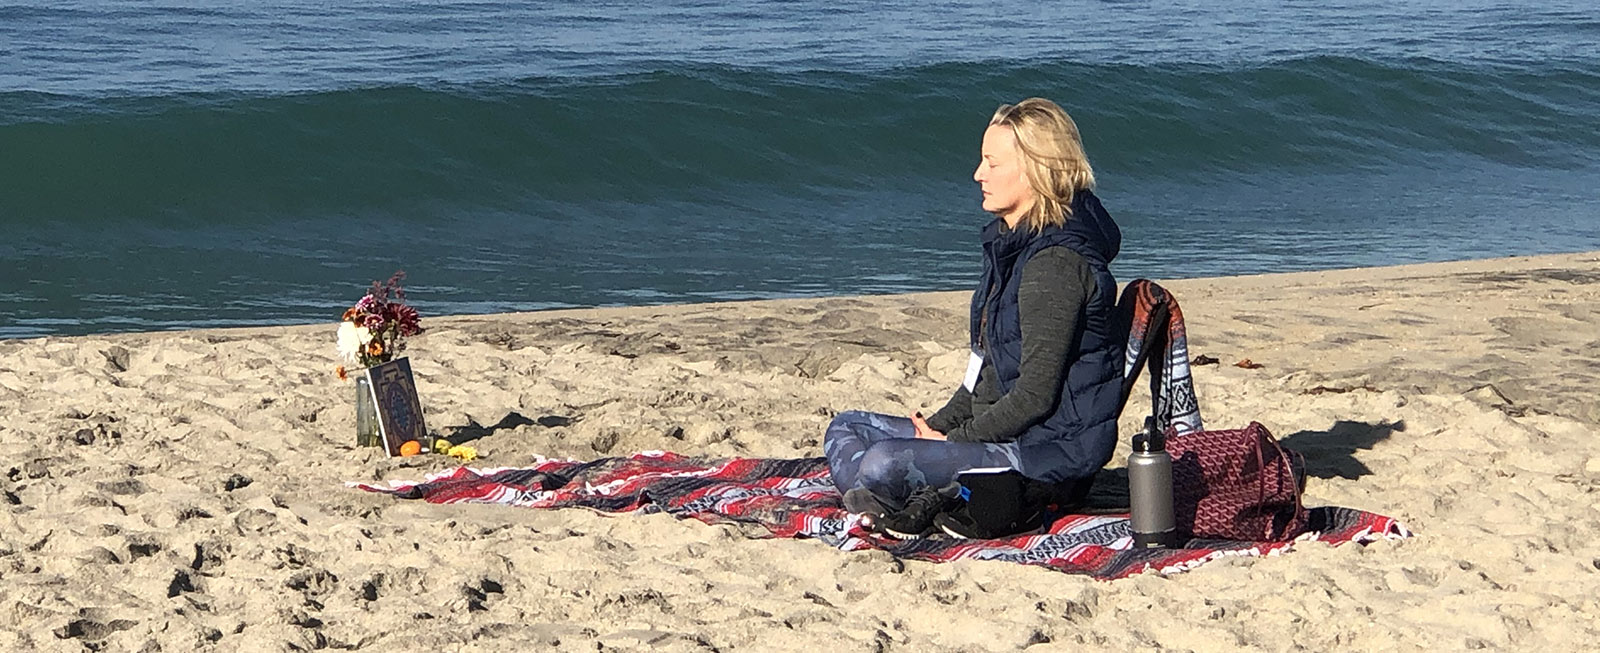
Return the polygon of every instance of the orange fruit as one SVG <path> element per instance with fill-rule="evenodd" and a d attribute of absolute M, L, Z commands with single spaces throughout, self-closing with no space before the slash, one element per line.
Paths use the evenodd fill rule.
<path fill-rule="evenodd" d="M 421 444 L 413 439 L 402 444 L 399 450 L 401 456 L 407 457 L 416 455 L 420 453 L 421 449 Z"/>

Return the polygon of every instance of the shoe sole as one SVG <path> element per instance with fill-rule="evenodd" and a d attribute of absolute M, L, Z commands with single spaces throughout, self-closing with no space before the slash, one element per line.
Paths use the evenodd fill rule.
<path fill-rule="evenodd" d="M 939 530 L 952 537 L 960 539 L 1005 539 L 1022 536 L 1042 534 L 1045 530 L 1046 523 L 1041 522 L 1036 524 L 1031 528 L 1013 533 L 986 538 L 963 534 L 951 529 L 947 523 L 942 523 L 942 520 L 936 520 L 935 523 Z"/>
<path fill-rule="evenodd" d="M 885 528 L 881 532 L 896 539 L 905 540 L 910 540 L 921 539 L 933 533 L 932 530 L 917 534 L 911 534 Z"/>

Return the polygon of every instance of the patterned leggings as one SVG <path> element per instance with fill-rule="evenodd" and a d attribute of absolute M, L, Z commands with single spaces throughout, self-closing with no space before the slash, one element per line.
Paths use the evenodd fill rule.
<path fill-rule="evenodd" d="M 953 481 L 960 472 L 980 468 L 1006 468 L 1022 470 L 1016 443 L 971 443 L 916 439 L 914 425 L 909 418 L 859 411 L 847 411 L 836 416 L 827 429 L 823 447 L 833 481 L 841 493 L 857 487 L 867 488 L 887 507 L 898 509 L 915 489 L 925 486 L 943 486 Z"/>

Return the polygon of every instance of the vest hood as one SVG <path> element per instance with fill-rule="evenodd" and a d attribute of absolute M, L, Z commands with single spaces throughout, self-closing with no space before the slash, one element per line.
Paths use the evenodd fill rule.
<path fill-rule="evenodd" d="M 1121 238 L 1120 228 L 1111 218 L 1092 191 L 1085 190 L 1077 193 L 1072 204 L 1073 210 L 1063 228 L 1072 240 L 1080 241 L 1083 246 L 1075 248 L 1086 253 L 1092 252 L 1101 256 L 1101 263 L 1108 264 L 1116 257 L 1120 250 Z"/>

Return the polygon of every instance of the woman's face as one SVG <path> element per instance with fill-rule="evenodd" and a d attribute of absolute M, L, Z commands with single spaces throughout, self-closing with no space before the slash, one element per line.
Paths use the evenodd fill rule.
<path fill-rule="evenodd" d="M 1035 194 L 1024 174 L 1021 155 L 1012 128 L 1000 125 L 990 125 L 985 131 L 982 142 L 981 160 L 973 176 L 982 189 L 982 209 L 1003 219 L 1011 227 L 1015 227 L 1020 218 L 1033 206 Z"/>

